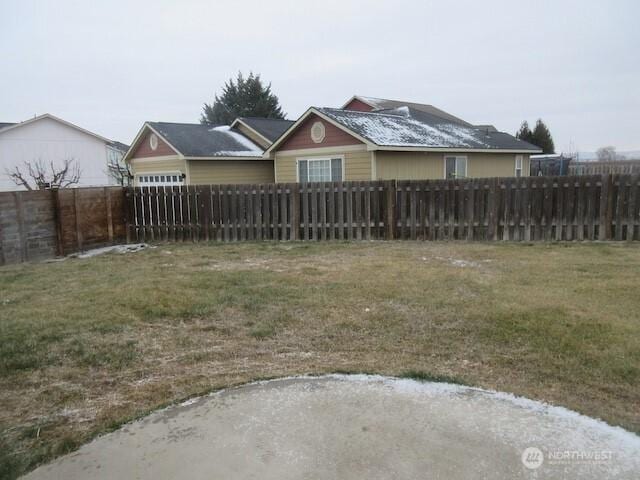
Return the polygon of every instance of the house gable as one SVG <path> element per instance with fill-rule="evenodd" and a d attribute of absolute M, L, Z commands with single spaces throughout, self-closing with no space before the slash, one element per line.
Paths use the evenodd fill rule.
<path fill-rule="evenodd" d="M 146 131 L 138 141 L 131 155 L 127 156 L 131 158 L 143 158 L 176 155 L 175 151 L 161 136 L 157 135 L 158 141 L 157 147 L 154 151 L 151 147 L 150 140 L 151 135 L 154 134 L 147 126 Z"/>
<path fill-rule="evenodd" d="M 245 124 L 240 122 L 237 120 L 232 124 L 232 128 L 236 130 L 264 149 L 266 149 L 271 145 L 270 141 L 262 136 L 256 131 L 251 128 Z"/>
<path fill-rule="evenodd" d="M 357 98 L 354 98 L 345 105 L 342 109 L 349 110 L 368 112 L 371 112 L 373 109 L 373 107 Z"/>
<path fill-rule="evenodd" d="M 277 149 L 279 151 L 288 150 L 311 149 L 316 148 L 355 145 L 362 144 L 363 142 L 341 129 L 321 118 L 313 112 L 308 118 L 301 123 Z M 311 131 L 313 126 L 317 121 L 324 126 L 324 137 L 321 141 L 317 142 L 313 140 Z"/>

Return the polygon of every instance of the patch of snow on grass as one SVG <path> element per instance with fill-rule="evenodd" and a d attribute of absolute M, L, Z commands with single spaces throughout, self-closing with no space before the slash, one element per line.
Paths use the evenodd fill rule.
<path fill-rule="evenodd" d="M 67 257 L 72 258 L 78 258 L 83 259 L 90 258 L 108 253 L 117 253 L 119 254 L 134 253 L 147 248 L 153 248 L 146 244 L 142 243 L 138 244 L 131 244 L 117 245 L 93 249 L 82 252 L 72 254 Z"/>
<path fill-rule="evenodd" d="M 457 267 L 464 268 L 470 267 L 475 268 L 479 268 L 480 264 L 476 262 L 462 259 L 457 259 L 450 257 L 447 258 L 443 257 L 436 257 L 437 260 L 446 261 L 452 265 Z"/>

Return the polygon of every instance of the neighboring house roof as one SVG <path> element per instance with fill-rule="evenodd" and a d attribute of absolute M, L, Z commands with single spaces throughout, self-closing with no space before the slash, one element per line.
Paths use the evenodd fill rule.
<path fill-rule="evenodd" d="M 230 126 L 215 126 L 199 124 L 159 122 L 145 122 L 151 129 L 162 137 L 176 150 L 185 157 L 252 157 L 261 158 L 264 150 L 239 132 L 231 130 Z"/>
<path fill-rule="evenodd" d="M 503 132 L 492 132 L 485 129 L 479 129 L 448 121 L 439 116 L 405 106 L 396 109 L 373 112 L 366 112 L 329 108 L 311 108 L 300 118 L 292 128 L 266 151 L 271 152 L 311 114 L 315 114 L 341 128 L 367 144 L 370 150 L 382 149 L 391 150 L 451 150 L 488 151 L 498 150 L 503 151 L 540 152 L 539 148 Z"/>
<path fill-rule="evenodd" d="M 16 124 L 14 123 L 4 122 L 0 122 L 0 130 L 7 127 L 8 127 Z"/>
<path fill-rule="evenodd" d="M 432 105 L 419 103 L 370 97 L 356 95 L 343 105 L 342 110 L 355 99 L 359 100 L 364 103 L 370 106 L 375 110 L 387 110 L 405 106 L 429 114 L 438 116 L 449 121 L 468 126 L 472 126 L 471 124 L 455 116 Z"/>
<path fill-rule="evenodd" d="M 81 132 L 94 137 L 109 144 L 113 141 L 87 130 L 77 126 L 69 122 L 59 118 L 53 115 L 47 113 L 19 123 L 10 124 L 0 129 L 0 133 L 4 133 L 11 130 L 19 128 L 44 119 L 50 119 L 60 123 L 66 126 L 77 130 Z"/>
<path fill-rule="evenodd" d="M 124 153 L 128 151 L 130 147 L 130 146 L 123 143 L 116 141 L 114 141 L 109 144 L 109 146 Z"/>
<path fill-rule="evenodd" d="M 545 160 L 548 159 L 561 159 L 559 158 L 567 159 L 572 158 L 571 155 L 566 156 L 562 153 L 558 153 L 560 154 L 549 154 L 531 155 L 530 158 L 533 159 Z"/>
<path fill-rule="evenodd" d="M 240 117 L 232 123 L 231 127 L 235 127 L 235 124 L 240 122 L 244 124 L 249 128 L 253 130 L 270 143 L 272 143 L 286 131 L 295 122 L 290 120 L 266 118 L 254 117 Z"/>

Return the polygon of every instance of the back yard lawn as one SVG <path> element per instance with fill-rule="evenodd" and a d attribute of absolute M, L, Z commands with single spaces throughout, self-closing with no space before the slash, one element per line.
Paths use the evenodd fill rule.
<path fill-rule="evenodd" d="M 341 371 L 407 375 L 453 380 L 552 402 L 639 433 L 640 427 L 640 245 L 608 244 L 533 245 L 393 242 L 377 243 L 166 245 L 137 253 L 0 268 L 0 477 L 10 478 L 138 415 L 193 395 L 259 378 Z"/>

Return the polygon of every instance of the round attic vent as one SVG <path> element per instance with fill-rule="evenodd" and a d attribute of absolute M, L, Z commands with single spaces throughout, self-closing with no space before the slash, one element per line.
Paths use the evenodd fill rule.
<path fill-rule="evenodd" d="M 158 139 L 157 135 L 152 133 L 150 136 L 149 141 L 150 148 L 155 151 L 157 149 L 158 145 Z"/>
<path fill-rule="evenodd" d="M 325 136 L 325 127 L 323 123 L 318 121 L 312 125 L 311 132 L 311 139 L 316 143 L 320 143 L 324 140 Z"/>

